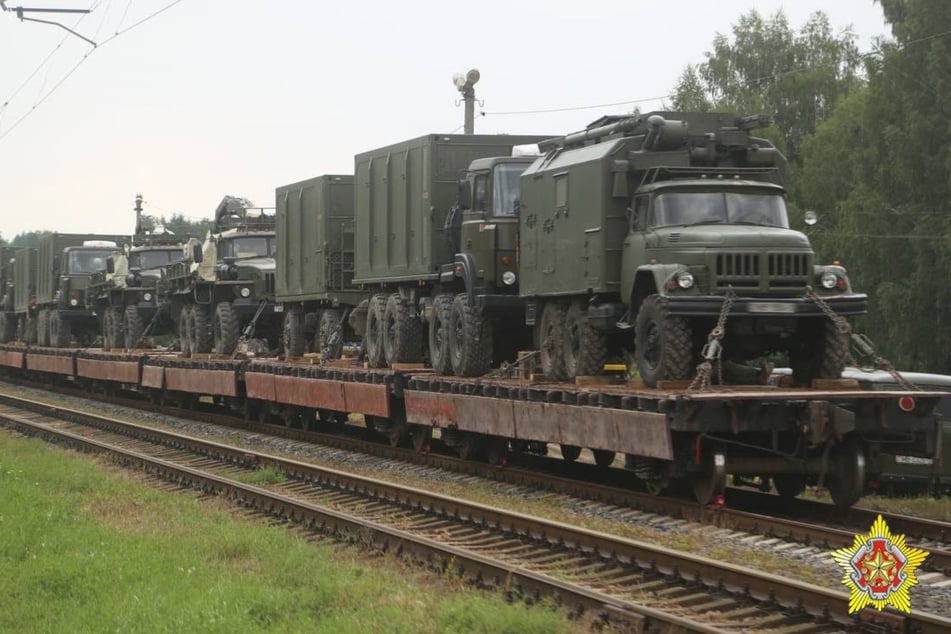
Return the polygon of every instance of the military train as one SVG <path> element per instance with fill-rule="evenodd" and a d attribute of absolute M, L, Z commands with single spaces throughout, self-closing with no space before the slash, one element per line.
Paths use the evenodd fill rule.
<path fill-rule="evenodd" d="M 769 141 L 753 134 L 766 120 L 719 113 L 656 112 L 637 116 L 605 117 L 569 136 L 428 135 L 355 155 L 353 175 L 326 175 L 276 188 L 274 214 L 241 198 L 226 197 L 215 211 L 215 229 L 203 244 L 192 239 L 154 281 L 154 296 L 178 335 L 178 354 L 86 359 L 86 352 L 64 349 L 55 366 L 75 380 L 84 379 L 80 367 L 128 365 L 121 382 L 146 391 L 199 392 L 305 416 L 307 424 L 357 411 L 396 436 L 423 438 L 439 427 L 444 441 L 466 455 L 487 452 L 494 456 L 529 442 L 558 443 L 567 459 L 586 446 L 603 462 L 623 452 L 630 471 L 654 490 L 686 478 L 703 502 L 719 491 L 727 473 L 770 478 L 782 495 L 796 495 L 809 483 L 828 484 L 838 504 L 852 504 L 883 454 L 935 458 L 939 434 L 935 392 L 860 391 L 840 379 L 849 350 L 849 317 L 866 312 L 866 295 L 853 291 L 843 266 L 818 264 L 806 235 L 790 228 L 785 201 L 785 159 Z M 52 293 L 37 292 L 74 274 L 69 249 L 118 251 L 108 236 L 52 238 L 37 251 L 19 249 L 0 271 L 8 281 L 0 340 L 40 345 L 6 364 L 30 372 L 30 360 L 58 356 L 51 348 L 90 343 L 96 316 L 107 347 L 120 348 L 115 311 L 87 302 L 78 280 Z M 753 365 L 768 354 L 788 359 L 796 390 L 769 388 Z M 60 324 L 82 307 L 85 330 L 64 331 Z M 608 362 L 619 362 L 637 377 L 601 377 Z"/>

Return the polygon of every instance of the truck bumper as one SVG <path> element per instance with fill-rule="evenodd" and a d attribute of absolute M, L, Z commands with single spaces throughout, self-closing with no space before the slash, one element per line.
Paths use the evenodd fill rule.
<path fill-rule="evenodd" d="M 776 317 L 821 317 L 825 313 L 813 302 L 805 298 L 735 297 L 730 313 L 731 316 Z M 723 305 L 723 296 L 673 296 L 667 298 L 667 313 L 673 316 L 707 316 L 714 317 L 719 315 Z M 852 294 L 822 298 L 825 302 L 836 314 L 844 316 L 861 315 L 867 313 L 867 296 L 863 294 Z"/>

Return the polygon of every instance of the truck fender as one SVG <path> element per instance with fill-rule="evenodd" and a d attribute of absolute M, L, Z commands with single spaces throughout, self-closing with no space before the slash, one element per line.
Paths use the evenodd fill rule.
<path fill-rule="evenodd" d="M 456 253 L 454 261 L 455 265 L 454 269 L 456 277 L 461 277 L 465 285 L 468 305 L 473 305 L 475 298 L 476 276 L 476 266 L 475 261 L 472 255 L 468 253 Z"/>
<path fill-rule="evenodd" d="M 667 295 L 667 282 L 676 272 L 688 269 L 684 265 L 674 264 L 649 264 L 637 268 L 629 306 L 632 317 L 636 315 L 642 301 L 651 294 Z"/>

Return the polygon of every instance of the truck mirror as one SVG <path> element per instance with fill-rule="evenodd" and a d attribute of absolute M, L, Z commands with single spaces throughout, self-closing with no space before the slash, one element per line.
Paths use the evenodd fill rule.
<path fill-rule="evenodd" d="M 459 181 L 458 182 L 458 196 L 457 194 L 458 205 L 463 209 L 471 209 L 471 199 L 468 180 L 464 179 Z"/>
<path fill-rule="evenodd" d="M 113 257 L 109 256 L 106 261 L 106 269 L 109 274 L 115 273 L 115 263 Z"/>
<path fill-rule="evenodd" d="M 191 259 L 196 263 L 201 263 L 203 260 L 202 244 L 194 243 L 192 246 L 192 250 Z"/>

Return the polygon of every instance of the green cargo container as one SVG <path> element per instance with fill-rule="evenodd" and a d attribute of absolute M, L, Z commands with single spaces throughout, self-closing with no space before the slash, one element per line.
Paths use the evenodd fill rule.
<path fill-rule="evenodd" d="M 354 281 L 359 284 L 411 282 L 438 279 L 440 265 L 451 263 L 453 258 L 444 228 L 447 212 L 457 200 L 458 180 L 464 179 L 471 162 L 479 158 L 511 155 L 513 146 L 538 143 L 550 137 L 506 135 L 438 135 L 432 134 L 357 155 L 355 161 L 356 268 Z"/>
<path fill-rule="evenodd" d="M 29 247 L 24 247 L 15 250 L 14 272 L 13 276 L 14 282 L 14 312 L 19 313 L 26 313 L 35 301 L 38 254 L 37 249 Z"/>
<path fill-rule="evenodd" d="M 276 298 L 278 302 L 328 300 L 331 292 L 352 289 L 354 258 L 353 222 L 354 218 L 353 177 L 349 175 L 325 175 L 276 188 L 277 255 Z"/>

